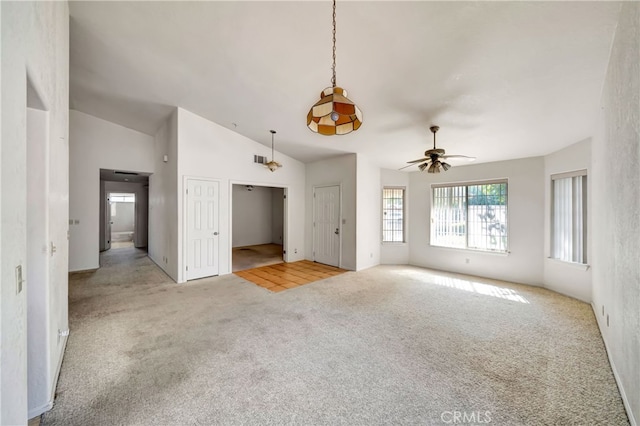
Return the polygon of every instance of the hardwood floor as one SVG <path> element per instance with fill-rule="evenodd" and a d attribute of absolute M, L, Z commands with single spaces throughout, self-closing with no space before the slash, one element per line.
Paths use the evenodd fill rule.
<path fill-rule="evenodd" d="M 283 249 L 282 245 L 272 244 L 264 244 L 260 245 L 257 245 L 232 248 L 232 270 L 233 272 L 251 269 L 283 262 Z"/>
<path fill-rule="evenodd" d="M 291 288 L 295 288 L 306 284 L 347 272 L 346 270 L 305 260 L 291 263 L 283 263 L 235 272 L 235 274 L 261 287 L 273 292 L 280 292 Z"/>

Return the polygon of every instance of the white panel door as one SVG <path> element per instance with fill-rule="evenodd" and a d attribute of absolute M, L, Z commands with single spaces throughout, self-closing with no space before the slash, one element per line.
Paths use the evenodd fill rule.
<path fill-rule="evenodd" d="M 340 266 L 340 186 L 315 187 L 314 194 L 314 203 L 313 207 L 314 217 L 313 242 L 313 257 L 314 261 L 325 264 L 338 267 Z"/>
<path fill-rule="evenodd" d="M 187 179 L 187 262 L 186 279 L 190 280 L 219 274 L 219 237 L 218 233 L 219 195 L 219 183 L 205 180 Z"/>

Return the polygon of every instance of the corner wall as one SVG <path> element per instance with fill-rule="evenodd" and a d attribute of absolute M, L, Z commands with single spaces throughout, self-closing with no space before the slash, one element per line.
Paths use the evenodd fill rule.
<path fill-rule="evenodd" d="M 632 425 L 640 422 L 640 167 L 640 4 L 636 2 L 622 2 L 620 17 L 613 45 L 601 102 L 601 111 L 592 145 L 592 158 L 593 258 L 593 307 Z"/>
<path fill-rule="evenodd" d="M 0 249 L 1 255 L 0 274 L 0 424 L 26 424 L 30 409 L 38 413 L 50 408 L 59 365 L 63 354 L 65 339 L 58 339 L 58 329 L 65 330 L 68 326 L 67 310 L 68 218 L 68 146 L 69 15 L 67 2 L 0 2 L 1 34 L 1 115 L 0 214 L 1 220 Z M 27 293 L 29 289 L 29 277 L 24 277 L 26 282 L 22 291 L 17 295 L 15 269 L 20 264 L 25 271 L 27 254 L 26 205 L 27 178 L 26 173 L 27 73 L 49 116 L 47 135 L 49 158 L 48 188 L 42 188 L 48 198 L 49 242 L 57 248 L 49 257 L 49 284 L 47 302 L 49 343 L 41 353 L 46 357 L 49 367 L 42 383 L 51 401 L 38 401 L 28 408 L 27 393 Z"/>
<path fill-rule="evenodd" d="M 179 283 L 184 281 L 186 263 L 182 251 L 183 243 L 184 180 L 190 177 L 216 180 L 220 182 L 219 249 L 219 275 L 231 273 L 232 219 L 232 185 L 237 184 L 287 188 L 287 201 L 288 211 L 285 217 L 285 258 L 290 262 L 304 259 L 305 227 L 305 165 L 301 162 L 276 151 L 274 158 L 284 166 L 272 173 L 262 165 L 253 163 L 253 155 L 272 156 L 270 147 L 254 141 L 228 129 L 183 109 L 178 108 L 178 146 L 179 160 L 177 172 L 178 219 L 177 238 L 179 265 L 177 272 Z M 270 141 L 270 135 L 265 128 L 265 140 Z"/>
<path fill-rule="evenodd" d="M 95 269 L 99 267 L 100 234 L 100 168 L 150 173 L 154 173 L 153 152 L 153 137 L 92 116 L 75 110 L 70 110 L 70 117 L 69 220 L 78 220 L 79 224 L 70 225 L 70 236 L 69 271 L 77 271 Z"/>
<path fill-rule="evenodd" d="M 154 172 L 149 179 L 149 227 L 148 256 L 174 280 L 178 282 L 178 230 L 180 226 L 178 219 L 178 137 L 177 129 L 178 118 L 176 109 L 154 136 L 153 149 L 150 159 L 153 163 Z M 163 161 L 166 155 L 167 162 Z"/>
<path fill-rule="evenodd" d="M 410 184 L 409 211 L 412 219 L 409 225 L 410 245 L 410 257 L 409 264 L 413 265 L 539 286 L 543 284 L 543 256 L 544 236 L 540 230 L 544 229 L 544 187 L 542 177 L 544 173 L 544 159 L 540 157 L 480 164 L 452 168 L 445 173 L 431 174 L 424 172 L 414 172 L 410 174 Z M 501 254 L 430 246 L 431 183 L 450 183 L 489 180 L 487 179 L 508 178 L 508 236 L 509 254 Z"/>
<path fill-rule="evenodd" d="M 357 270 L 357 242 L 356 205 L 357 195 L 356 191 L 357 185 L 356 166 L 357 158 L 356 154 L 348 154 L 337 157 L 306 164 L 306 220 L 305 227 L 307 238 L 305 242 L 305 258 L 313 261 L 313 189 L 318 186 L 341 185 L 341 218 L 343 222 L 341 226 L 341 259 L 340 268 L 351 270 Z"/>
<path fill-rule="evenodd" d="M 356 270 L 363 270 L 380 264 L 381 248 L 381 192 L 380 188 L 381 176 L 380 168 L 371 163 L 369 159 L 361 154 L 357 154 L 356 167 L 357 198 L 356 205 L 356 237 L 357 259 Z"/>

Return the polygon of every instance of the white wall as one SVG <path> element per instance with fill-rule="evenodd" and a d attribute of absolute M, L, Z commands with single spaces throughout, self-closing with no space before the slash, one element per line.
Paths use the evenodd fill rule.
<path fill-rule="evenodd" d="M 590 179 L 592 199 L 592 262 L 593 306 L 632 425 L 640 423 L 640 171 L 640 4 L 636 2 L 623 2 L 601 101 L 601 112 L 597 125 L 597 130 L 592 142 L 592 171 Z"/>
<path fill-rule="evenodd" d="M 69 194 L 69 218 L 80 223 L 70 226 L 69 271 L 77 271 L 99 268 L 100 202 L 100 169 L 110 169 L 154 173 L 154 139 L 150 136 L 115 124 L 72 109 L 70 113 L 70 145 Z"/>
<path fill-rule="evenodd" d="M 48 322 L 49 344 L 44 353 L 49 362 L 47 382 L 53 387 L 58 366 L 61 361 L 65 340 L 57 340 L 57 329 L 67 329 L 67 273 L 68 251 L 67 239 L 68 201 L 68 64 L 69 33 L 68 6 L 66 2 L 0 2 L 1 28 L 1 117 L 0 214 L 1 218 L 0 309 L 0 424 L 25 424 L 28 418 L 27 373 L 27 309 L 28 277 L 23 291 L 16 295 L 15 267 L 26 263 L 27 215 L 26 140 L 27 88 L 27 72 L 49 118 L 47 136 L 49 157 L 48 194 L 49 241 L 55 245 L 57 250 L 49 260 L 49 280 L 47 308 L 50 313 Z M 42 407 L 33 407 L 44 410 L 50 405 L 51 400 Z"/>
<path fill-rule="evenodd" d="M 574 144 L 544 158 L 545 168 L 544 180 L 545 192 L 544 225 L 544 262 L 543 279 L 545 287 L 558 292 L 587 302 L 591 302 L 591 269 L 581 265 L 564 262 L 550 258 L 551 252 L 551 190 L 552 186 L 551 175 L 566 172 L 587 169 L 588 178 L 587 189 L 587 201 L 589 205 L 587 209 L 587 250 L 588 264 L 591 257 L 591 214 L 591 178 L 590 174 L 591 148 L 591 139 Z"/>
<path fill-rule="evenodd" d="M 111 232 L 128 232 L 133 233 L 135 226 L 135 202 L 115 202 L 115 207 L 112 209 L 115 210 L 115 216 L 112 215 L 112 221 Z"/>
<path fill-rule="evenodd" d="M 361 270 L 375 266 L 380 264 L 381 248 L 381 186 L 380 188 L 381 175 L 379 167 L 371 163 L 367 157 L 361 154 L 357 154 L 356 174 L 357 184 L 357 205 L 356 230 L 357 240 L 356 244 L 357 250 L 357 260 L 356 269 Z"/>
<path fill-rule="evenodd" d="M 431 174 L 424 172 L 414 172 L 410 174 L 409 211 L 412 219 L 409 225 L 410 241 L 410 264 L 420 266 L 540 286 L 543 282 L 543 255 L 544 237 L 541 231 L 544 227 L 544 159 L 539 157 L 524 159 L 454 167 L 445 173 Z M 431 184 L 477 181 L 508 177 L 508 222 L 509 254 L 499 254 L 476 251 L 435 247 L 430 245 Z"/>
<path fill-rule="evenodd" d="M 50 318 L 48 309 L 49 291 L 49 263 L 48 194 L 46 190 L 48 186 L 48 113 L 41 110 L 29 108 L 27 114 L 27 252 L 26 275 L 29 280 L 29 288 L 27 292 L 27 336 L 28 360 L 27 364 L 28 374 L 28 403 L 30 409 L 44 406 L 48 403 L 52 376 L 49 370 L 49 358 L 43 355 L 49 350 L 50 338 L 48 330 Z"/>
<path fill-rule="evenodd" d="M 239 247 L 262 244 L 269 244 L 272 240 L 273 212 L 272 189 L 267 187 L 255 186 L 252 191 L 248 191 L 245 185 L 233 185 L 233 195 L 232 199 L 233 207 L 233 218 L 232 247 Z"/>
<path fill-rule="evenodd" d="M 250 184 L 258 186 L 287 187 L 288 209 L 286 220 L 286 240 L 284 248 L 287 261 L 295 261 L 304 259 L 303 249 L 305 240 L 305 164 L 276 151 L 276 160 L 284 166 L 272 173 L 262 165 L 253 163 L 253 154 L 271 156 L 270 148 L 183 109 L 178 108 L 178 135 L 179 157 L 178 173 L 180 189 L 178 196 L 178 223 L 182 223 L 183 211 L 184 178 L 191 177 L 214 179 L 220 181 L 220 212 L 219 219 L 220 275 L 231 273 L 231 239 L 232 219 L 231 189 L 233 184 Z M 179 254 L 178 282 L 183 282 L 186 263 L 183 259 L 182 246 L 183 227 L 178 228 Z M 265 139 L 270 140 L 269 130 L 265 128 Z"/>
<path fill-rule="evenodd" d="M 340 267 L 349 270 L 356 270 L 357 266 L 356 207 L 356 188 L 357 184 L 356 177 L 356 154 L 348 154 L 333 158 L 306 164 L 306 222 L 305 227 L 307 238 L 305 242 L 305 257 L 313 261 L 313 188 L 318 186 L 341 185 L 341 210 L 342 214 L 341 241 L 341 258 Z"/>
<path fill-rule="evenodd" d="M 271 227 L 272 231 L 271 239 L 271 243 L 276 244 L 283 244 L 284 238 L 283 230 L 284 220 L 284 188 L 271 188 L 272 194 L 272 223 Z"/>
<path fill-rule="evenodd" d="M 409 241 L 411 236 L 405 227 L 405 243 L 382 243 L 380 264 L 408 264 L 409 260 Z M 385 187 L 400 187 L 405 188 L 405 226 L 407 228 L 410 220 L 409 213 L 409 182 L 410 174 L 408 173 L 395 170 L 381 169 L 381 186 L 380 191 Z"/>
<path fill-rule="evenodd" d="M 178 118 L 176 109 L 170 116 L 156 134 L 154 140 L 152 159 L 155 172 L 149 179 L 149 227 L 148 256 L 174 280 L 178 282 L 178 231 L 179 227 L 178 216 L 178 149 L 177 134 Z M 163 162 L 166 154 L 168 162 Z"/>

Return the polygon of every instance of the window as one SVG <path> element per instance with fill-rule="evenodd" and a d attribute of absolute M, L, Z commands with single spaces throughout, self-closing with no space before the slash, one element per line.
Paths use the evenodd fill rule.
<path fill-rule="evenodd" d="M 405 188 L 383 188 L 383 203 L 382 220 L 383 242 L 404 242 L 404 204 Z"/>
<path fill-rule="evenodd" d="M 576 171 L 577 172 L 565 173 L 551 176 L 552 182 L 552 214 L 551 257 L 563 261 L 587 264 L 586 238 L 587 190 L 587 179 L 586 170 Z"/>
<path fill-rule="evenodd" d="M 446 247 L 498 252 L 507 252 L 508 248 L 507 225 L 507 180 L 497 180 L 479 183 L 432 185 L 432 192 L 431 245 Z"/>

